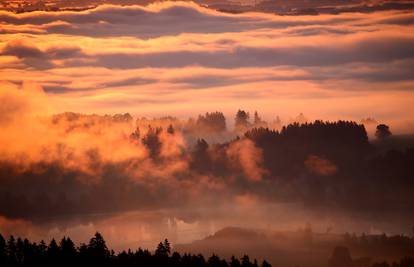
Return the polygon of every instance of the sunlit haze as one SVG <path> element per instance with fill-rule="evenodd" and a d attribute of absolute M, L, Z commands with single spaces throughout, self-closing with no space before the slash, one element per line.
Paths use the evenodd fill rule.
<path fill-rule="evenodd" d="M 195 253 L 216 253 L 228 258 L 235 253 L 247 253 L 261 260 L 266 259 L 275 266 L 326 266 L 335 245 L 347 246 L 355 257 L 368 257 L 375 261 L 395 261 L 414 252 L 413 226 L 414 160 L 414 1 L 317 0 L 212 1 L 56 1 L 44 1 L 2 1 L 0 8 L 0 234 L 20 236 L 38 242 L 70 236 L 75 243 L 87 242 L 98 230 L 114 252 L 141 247 L 153 250 L 160 240 L 168 239 L 176 251 Z M 410 243 L 409 253 L 389 247 L 381 253 L 348 243 L 346 233 L 371 238 L 381 234 L 406 236 Z M 313 239 L 315 254 L 307 254 L 309 232 Z M 262 248 L 260 242 L 264 238 L 269 244 Z M 239 240 L 250 240 L 248 245 Z"/>

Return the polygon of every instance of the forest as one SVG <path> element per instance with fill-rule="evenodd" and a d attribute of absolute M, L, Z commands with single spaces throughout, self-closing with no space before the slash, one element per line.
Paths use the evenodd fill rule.
<path fill-rule="evenodd" d="M 248 255 L 243 255 L 240 259 L 233 256 L 228 260 L 214 254 L 206 258 L 201 254 L 193 254 L 185 253 L 181 255 L 173 249 L 170 243 L 167 239 L 159 243 L 153 252 L 146 249 L 139 248 L 134 251 L 130 249 L 116 253 L 106 245 L 106 242 L 100 233 L 97 231 L 87 244 L 83 243 L 78 246 L 76 246 L 70 237 L 64 237 L 58 242 L 53 238 L 48 245 L 42 240 L 38 243 L 29 241 L 26 237 L 23 239 L 19 237 L 15 240 L 14 236 L 10 236 L 6 241 L 0 233 L 0 262 L 1 266 L 86 266 L 124 266 L 185 267 L 273 267 L 264 259 L 260 265 L 256 259 L 251 260 Z M 348 248 L 344 246 L 338 246 L 333 249 L 332 255 L 328 260 L 328 267 L 414 267 L 414 258 L 406 257 L 397 262 L 390 264 L 386 261 L 369 264 L 370 260 L 365 258 L 353 260 L 350 255 Z M 384 237 L 381 242 L 388 238 Z"/>
<path fill-rule="evenodd" d="M 292 228 L 305 224 L 313 216 L 313 222 L 328 239 L 333 228 L 336 233 L 370 232 L 373 224 L 379 233 L 404 233 L 400 235 L 379 236 L 371 233 L 366 238 L 348 234 L 339 242 L 324 247 L 316 241 L 310 248 L 306 242 L 285 244 L 281 236 L 269 253 L 284 247 L 287 251 L 283 257 L 294 261 L 298 252 L 321 247 L 319 260 L 327 259 L 334 246 L 342 246 L 377 259 L 383 256 L 393 267 L 408 266 L 405 259 L 398 263 L 402 256 L 412 256 L 412 229 L 414 202 L 412 191 L 414 184 L 414 147 L 408 138 L 402 139 L 387 125 L 373 120 L 363 123 L 341 120 L 336 121 L 308 120 L 302 113 L 292 121 L 282 122 L 280 118 L 267 122 L 256 111 L 252 117 L 248 111 L 239 110 L 231 121 L 221 111 L 210 112 L 185 120 L 169 116 L 157 118 L 134 117 L 128 113 L 111 115 L 64 113 L 31 121 L 33 132 L 20 131 L 20 125 L 28 122 L 18 121 L 14 138 L 24 144 L 22 151 L 18 146 L 10 146 L 0 157 L 0 217 L 3 221 L 1 232 L 5 235 L 26 236 L 32 240 L 31 232 L 43 238 L 50 237 L 49 227 L 63 231 L 59 236 L 68 236 L 65 229 L 81 227 L 126 214 L 137 214 L 138 222 L 143 216 L 146 228 L 156 239 L 173 236 L 174 244 L 181 234 L 178 225 L 198 225 L 203 229 L 215 222 L 225 226 L 238 225 L 249 228 L 277 227 L 287 220 Z M 267 262 L 251 253 L 260 263 L 243 258 L 227 261 L 209 253 L 174 251 L 164 243 L 153 253 L 147 250 L 127 251 L 116 253 L 106 247 L 101 235 L 97 235 L 87 244 L 82 244 L 78 247 L 67 237 L 59 241 L 33 243 L 26 239 L 1 238 L 2 259 L 10 264 L 28 265 L 33 264 L 60 265 L 99 261 L 110 266 L 240 266 L 267 266 L 268 262 L 275 266 L 277 255 L 268 254 Z M 341 226 L 341 218 L 351 218 L 354 227 Z M 157 231 L 165 226 L 165 220 L 170 223 L 169 232 L 163 236 Z M 122 244 L 121 250 L 133 243 L 124 244 L 112 234 L 109 240 Z M 366 127 L 375 128 L 370 136 Z M 277 210 L 278 205 L 285 205 L 286 209 Z M 258 244 L 245 239 L 245 243 Z"/>
<path fill-rule="evenodd" d="M 24 239 L 11 236 L 6 240 L 0 234 L 0 265 L 3 266 L 121 266 L 149 266 L 160 267 L 164 266 L 179 267 L 257 267 L 272 267 L 265 259 L 260 265 L 255 258 L 252 262 L 246 254 L 242 258 L 238 259 L 234 257 L 227 261 L 214 254 L 207 258 L 200 254 L 196 255 L 188 254 L 181 255 L 177 252 L 172 251 L 171 245 L 167 239 L 159 243 L 153 253 L 146 249 L 139 248 L 133 252 L 131 249 L 117 253 L 107 247 L 106 243 L 102 235 L 97 232 L 90 240 L 88 244 L 82 244 L 77 247 L 69 237 L 64 237 L 58 242 L 53 238 L 48 245 L 43 240 L 38 243 L 34 242 L 30 242 L 27 238 Z"/>
<path fill-rule="evenodd" d="M 188 203 L 195 187 L 204 187 L 202 196 L 219 197 L 226 187 L 232 195 L 249 194 L 268 202 L 289 202 L 302 203 L 313 209 L 340 209 L 346 212 L 364 214 L 367 218 L 414 209 L 414 201 L 411 189 L 414 185 L 412 163 L 414 159 L 414 146 L 406 146 L 402 149 L 390 148 L 384 151 L 381 144 L 394 139 L 388 125 L 378 124 L 375 141 L 369 140 L 365 125 L 351 121 L 306 121 L 302 113 L 294 122 L 282 125 L 279 118 L 269 123 L 261 119 L 256 111 L 251 120 L 247 111 L 239 110 L 234 119 L 234 129 L 229 129 L 229 124 L 222 112 L 211 112 L 186 121 L 170 117 L 156 119 L 134 118 L 129 114 L 105 115 L 88 115 L 73 113 L 63 113 L 41 122 L 48 128 L 47 146 L 43 146 L 41 142 L 29 144 L 35 148 L 17 152 L 12 151 L 9 156 L 0 158 L 0 214 L 13 218 L 39 219 L 74 214 L 136 210 L 142 207 L 180 207 Z M 194 188 L 182 187 L 180 196 L 174 195 L 175 186 L 194 183 Z M 162 194 L 150 189 L 152 183 L 162 184 Z M 36 185 L 26 186 L 36 179 Z M 37 136 L 41 140 L 46 136 Z"/>

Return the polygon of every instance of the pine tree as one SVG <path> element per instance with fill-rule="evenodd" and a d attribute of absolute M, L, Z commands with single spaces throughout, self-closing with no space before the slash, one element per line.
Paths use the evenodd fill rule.
<path fill-rule="evenodd" d="M 6 242 L 3 236 L 0 233 L 0 264 L 4 263 L 4 262 L 6 258 Z"/>
<path fill-rule="evenodd" d="M 265 260 L 263 260 L 261 267 L 273 267 Z"/>

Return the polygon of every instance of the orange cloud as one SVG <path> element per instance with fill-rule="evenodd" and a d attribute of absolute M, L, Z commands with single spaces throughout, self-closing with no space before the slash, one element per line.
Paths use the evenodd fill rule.
<path fill-rule="evenodd" d="M 237 164 L 241 164 L 240 165 L 243 171 L 248 178 L 250 180 L 254 182 L 261 181 L 263 177 L 267 172 L 261 165 L 262 161 L 262 153 L 260 149 L 256 147 L 252 141 L 248 139 L 242 139 L 238 141 L 231 144 L 227 151 L 227 154 L 231 160 Z"/>
<path fill-rule="evenodd" d="M 327 159 L 322 158 L 314 155 L 310 155 L 305 161 L 304 163 L 305 165 L 310 171 L 323 176 L 327 176 L 335 174 L 337 171 L 337 166 Z"/>

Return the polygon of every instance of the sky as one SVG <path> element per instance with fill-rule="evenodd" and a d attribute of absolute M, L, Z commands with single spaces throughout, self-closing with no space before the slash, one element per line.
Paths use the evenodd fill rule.
<path fill-rule="evenodd" d="M 58 112 L 67 110 L 88 113 L 103 113 L 129 112 L 138 116 L 154 116 L 173 115 L 184 118 L 208 111 L 220 110 L 231 117 L 239 107 L 249 110 L 260 110 L 265 118 L 272 119 L 277 115 L 288 119 L 302 112 L 312 119 L 353 119 L 358 121 L 368 116 L 391 124 L 399 131 L 406 132 L 413 128 L 412 103 L 414 41 L 413 26 L 414 15 L 408 11 L 388 11 L 363 14 L 348 13 L 337 15 L 299 16 L 280 16 L 259 13 L 227 14 L 203 8 L 188 2 L 165 2 L 146 6 L 104 6 L 81 12 L 35 12 L 19 14 L 1 12 L 0 61 L 1 74 L 0 79 L 4 87 L 20 88 L 23 83 L 35 84 L 43 89 Z"/>
<path fill-rule="evenodd" d="M 131 144 L 129 137 L 136 124 L 111 124 L 98 117 L 78 117 L 79 121 L 64 117 L 52 122 L 44 118 L 50 115 L 68 111 L 84 113 L 109 114 L 130 112 L 134 117 L 157 117 L 170 115 L 185 119 L 210 111 L 223 111 L 230 127 L 236 110 L 258 111 L 268 122 L 279 116 L 287 122 L 302 112 L 309 119 L 335 120 L 339 119 L 360 121 L 368 117 L 390 125 L 393 134 L 412 133 L 414 129 L 414 13 L 410 11 L 385 11 L 369 13 L 346 13 L 335 15 L 287 16 L 259 13 L 227 14 L 205 8 L 189 2 L 162 2 L 143 7 L 106 5 L 80 12 L 35 12 L 16 14 L 0 10 L 0 183 L 22 194 L 67 191 L 69 197 L 81 198 L 77 192 L 91 193 L 83 210 L 73 210 L 64 215 L 51 210 L 52 218 L 44 219 L 44 211 L 0 216 L 0 229 L 38 237 L 68 234 L 81 241 L 99 227 L 116 247 L 124 248 L 138 240 L 143 244 L 153 245 L 166 234 L 182 233 L 174 241 L 185 242 L 204 237 L 224 226 L 237 222 L 266 228 L 269 221 L 277 220 L 280 227 L 295 228 L 307 218 L 323 221 L 321 228 L 334 223 L 340 232 L 360 222 L 347 221 L 347 214 L 331 214 L 335 219 L 312 212 L 295 202 L 286 206 L 271 202 L 262 203 L 259 195 L 249 192 L 248 187 L 267 192 L 268 185 L 264 178 L 267 172 L 263 167 L 262 151 L 247 140 L 238 140 L 213 156 L 224 157 L 242 178 L 236 175 L 225 178 L 195 174 L 189 166 L 189 157 L 182 152 L 190 147 L 186 136 L 162 134 L 162 164 L 150 158 L 148 149 L 140 142 Z M 310 156 L 307 161 L 310 166 L 329 165 L 329 176 L 338 170 L 329 160 Z M 111 212 L 101 207 L 110 203 L 111 197 L 119 200 Z M 377 232 L 374 226 L 364 224 L 361 228 Z M 66 216 L 76 220 L 66 224 Z M 219 221 L 205 220 L 213 217 L 223 219 Z M 59 217 L 59 224 L 53 220 L 53 216 Z"/>

